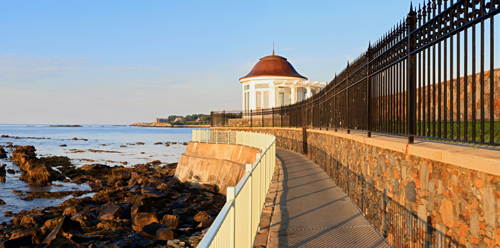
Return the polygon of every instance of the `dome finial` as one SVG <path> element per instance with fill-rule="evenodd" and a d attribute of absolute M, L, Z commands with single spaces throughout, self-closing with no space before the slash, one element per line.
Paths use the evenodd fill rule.
<path fill-rule="evenodd" d="M 275 55 L 274 50 L 274 41 L 273 44 L 273 49 L 272 56 L 274 56 Z"/>

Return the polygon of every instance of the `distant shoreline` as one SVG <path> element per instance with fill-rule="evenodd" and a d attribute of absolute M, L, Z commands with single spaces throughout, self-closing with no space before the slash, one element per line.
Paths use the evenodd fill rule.
<path fill-rule="evenodd" d="M 144 127 L 157 128 L 210 128 L 210 125 L 174 125 L 166 123 L 162 123 L 158 125 L 154 123 L 134 123 L 128 126 Z"/>

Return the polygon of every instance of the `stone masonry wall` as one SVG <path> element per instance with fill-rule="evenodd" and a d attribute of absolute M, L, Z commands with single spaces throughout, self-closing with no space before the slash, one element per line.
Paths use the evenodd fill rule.
<path fill-rule="evenodd" d="M 320 161 L 327 158 L 326 154 L 320 155 L 312 150 L 318 149 L 324 151 L 339 163 L 347 167 L 358 176 L 362 175 L 367 184 L 372 185 L 380 192 L 386 191 L 388 196 L 392 201 L 409 210 L 422 222 L 430 223 L 439 235 L 432 236 L 432 241 L 438 247 L 452 243 L 468 247 L 493 247 L 500 244 L 500 176 L 468 169 L 451 164 L 446 164 L 429 159 L 366 144 L 334 135 L 330 132 L 314 130 L 307 130 L 308 157 L 320 164 L 331 177 L 335 178 L 334 173 L 338 171 L 335 164 L 328 161 Z M 303 133 L 301 129 L 287 128 L 253 128 L 251 129 L 233 129 L 266 133 L 302 142 Z M 373 195 L 369 202 L 365 202 L 365 215 L 376 228 L 380 227 L 382 220 L 379 214 L 375 212 L 380 204 L 380 193 Z M 396 246 L 406 247 L 419 244 L 394 244 L 394 239 L 397 234 L 387 230 L 378 229 L 382 233 L 387 232 L 385 236 L 390 243 Z M 419 233 L 426 231 L 425 224 L 414 228 Z"/>

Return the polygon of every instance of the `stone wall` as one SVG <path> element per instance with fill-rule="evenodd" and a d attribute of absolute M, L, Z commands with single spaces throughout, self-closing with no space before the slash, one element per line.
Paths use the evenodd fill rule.
<path fill-rule="evenodd" d="M 246 164 L 253 164 L 256 159 L 256 155 L 260 153 L 260 149 L 237 145 L 219 144 L 212 144 L 189 142 L 185 153 L 181 155 L 176 169 L 175 176 L 182 182 L 198 187 L 202 184 L 210 184 L 217 185 L 220 193 L 225 194 L 228 186 L 235 186 L 246 173 Z"/>
<path fill-rule="evenodd" d="M 259 116 L 254 116 L 251 120 L 250 118 L 228 119 L 228 126 L 233 127 L 250 127 L 252 124 L 255 128 L 256 127 L 262 126 L 262 121 L 264 121 L 264 126 L 267 127 L 276 126 L 281 126 L 281 121 L 283 118 L 283 125 L 289 125 L 289 117 L 285 114 L 282 119 L 280 115 L 276 114 L 274 118 L 274 123 L 273 120 L 272 115 L 265 115 L 264 118 L 263 118 Z"/>
<path fill-rule="evenodd" d="M 444 120 L 445 112 L 446 111 L 447 120 L 450 120 L 450 107 L 454 122 L 458 118 L 463 122 L 465 117 L 465 111 L 467 111 L 467 120 L 471 121 L 473 116 L 472 113 L 472 108 L 476 109 L 475 116 L 476 120 L 480 120 L 481 116 L 481 83 L 481 75 L 477 72 L 474 83 L 472 75 L 467 75 L 467 87 L 465 85 L 465 77 L 460 77 L 460 80 L 455 79 L 446 81 L 446 89 L 445 82 L 438 83 L 420 87 L 417 84 L 417 114 L 424 108 L 426 113 L 420 117 L 420 120 L 429 121 L 427 117 L 427 106 L 431 106 L 430 121 L 432 121 L 434 116 L 436 121 L 439 117 L 438 108 L 441 108 L 441 119 Z M 405 111 L 406 113 L 406 104 L 405 99 L 407 92 L 403 91 L 398 93 L 372 98 L 372 114 L 374 123 L 378 122 L 378 117 L 382 118 L 385 116 L 394 115 L 402 121 L 406 120 Z M 500 67 L 494 70 L 493 80 L 494 84 L 493 89 L 494 93 L 493 97 L 494 119 L 496 121 L 500 120 Z M 490 71 L 484 71 L 484 108 L 486 121 L 490 119 Z M 473 98 L 472 88 L 474 84 L 475 88 L 475 103 L 472 102 Z M 453 101 L 450 101 L 450 82 L 451 84 L 452 94 Z M 441 104 L 438 106 L 439 92 L 441 92 Z M 387 105 L 380 110 L 379 102 Z M 457 104 L 460 104 L 460 112 L 457 114 Z M 459 98 L 457 102 L 457 89 L 460 89 Z M 434 88 L 437 92 L 433 100 Z M 436 109 L 433 113 L 434 101 L 436 105 Z M 457 81 L 460 81 L 460 87 L 457 87 Z M 444 108 L 445 100 L 446 95 L 446 109 Z M 467 93 L 465 95 L 465 88 L 467 88 Z M 467 102 L 464 101 L 467 94 L 467 97 Z M 428 94 L 430 94 L 430 98 L 427 98 Z"/>
<path fill-rule="evenodd" d="M 353 134 L 342 134 L 330 131 L 307 130 L 305 136 L 301 129 L 291 128 L 253 128 L 244 130 L 249 131 L 269 133 L 278 137 L 278 145 L 287 148 L 293 147 L 297 151 L 301 151 L 304 144 L 307 148 L 307 156 L 319 164 L 336 182 L 343 189 L 347 189 L 349 195 L 354 202 L 363 209 L 365 215 L 390 243 L 396 246 L 407 247 L 411 245 L 421 246 L 424 238 L 440 247 L 452 244 L 470 247 L 488 247 L 500 244 L 500 174 L 496 168 L 500 167 L 498 156 L 491 161 L 474 158 L 474 154 L 484 154 L 482 150 L 467 151 L 478 164 L 443 163 L 445 155 L 437 155 L 441 150 L 434 151 L 418 145 L 405 145 L 404 138 L 401 144 L 375 138 L 361 138 Z M 402 245 L 400 229 L 396 230 L 387 226 L 401 224 L 404 220 L 406 224 L 402 231 L 408 236 L 413 231 L 416 239 L 407 239 Z M 409 226 L 409 220 L 414 215 L 416 222 Z M 456 145 L 457 154 L 464 153 L 459 151 L 460 145 Z M 481 161 L 491 162 L 482 166 Z M 302 140 L 303 136 L 307 137 L 307 143 Z M 476 148 L 461 147 L 468 150 Z M 383 200 L 385 192 L 387 200 Z M 427 147 L 434 145 L 430 142 Z M 428 152 L 419 152 L 423 149 Z"/>

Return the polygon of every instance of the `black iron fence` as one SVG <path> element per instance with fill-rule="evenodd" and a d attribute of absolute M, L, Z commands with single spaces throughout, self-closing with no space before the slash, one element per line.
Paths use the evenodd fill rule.
<path fill-rule="evenodd" d="M 349 168 L 349 165 L 344 165 L 331 156 L 328 152 L 299 140 L 291 139 L 279 136 L 276 141 L 278 147 L 301 153 L 307 151 L 306 155 L 323 169 L 352 201 L 370 222 L 380 233 L 386 240 L 391 245 L 395 247 L 462 247 L 455 238 L 451 237 L 443 230 L 440 231 L 433 227 L 431 217 L 424 219 L 419 218 L 417 214 L 395 200 L 388 196 L 387 191 L 378 190 L 373 183 L 368 181 L 360 172 L 359 174 Z"/>
<path fill-rule="evenodd" d="M 388 31 L 384 36 L 368 47 L 367 51 L 351 62 L 320 92 L 307 100 L 288 106 L 246 112 L 212 112 L 212 126 L 252 126 L 311 127 L 353 130 L 366 130 L 369 137 L 372 132 L 388 133 L 407 136 L 410 143 L 417 137 L 500 145 L 500 69 L 495 70 L 495 65 L 500 62 L 494 56 L 495 45 L 498 41 L 495 32 L 495 16 L 500 10 L 500 0 L 431 0 L 416 8 L 411 7 L 407 17 Z M 228 119 L 240 115 L 240 121 Z"/>

